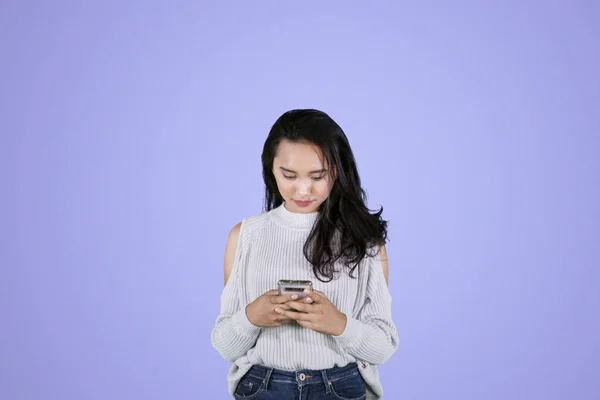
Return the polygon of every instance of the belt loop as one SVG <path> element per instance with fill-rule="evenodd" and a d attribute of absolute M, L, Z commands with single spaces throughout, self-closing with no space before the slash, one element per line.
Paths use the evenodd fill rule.
<path fill-rule="evenodd" d="M 268 391 L 268 386 L 270 381 L 271 375 L 274 369 L 272 368 L 268 368 L 264 378 L 263 380 L 264 386 L 264 391 Z"/>
<path fill-rule="evenodd" d="M 330 394 L 331 392 L 331 383 L 328 378 L 327 375 L 326 370 L 321 370 L 322 375 L 324 384 L 326 388 L 326 394 Z"/>

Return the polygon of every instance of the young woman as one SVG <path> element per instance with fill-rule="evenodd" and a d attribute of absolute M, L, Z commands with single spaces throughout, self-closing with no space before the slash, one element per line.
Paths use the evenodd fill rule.
<path fill-rule="evenodd" d="M 229 392 L 235 399 L 278 400 L 307 399 L 380 399 L 383 391 L 376 367 L 389 359 L 398 347 L 398 335 L 391 313 L 391 298 L 387 287 L 388 267 L 385 249 L 388 223 L 381 218 L 381 210 L 373 215 L 368 210 L 352 150 L 342 128 L 326 114 L 317 110 L 305 109 L 286 112 L 274 124 L 265 142 L 262 155 L 263 176 L 266 187 L 266 212 L 244 219 L 231 230 L 226 245 L 224 265 L 225 286 L 221 299 L 221 310 L 211 335 L 212 344 L 222 356 L 233 364 L 228 374 Z M 279 293 L 277 287 L 279 280 L 309 280 L 314 284 L 306 297 Z"/>

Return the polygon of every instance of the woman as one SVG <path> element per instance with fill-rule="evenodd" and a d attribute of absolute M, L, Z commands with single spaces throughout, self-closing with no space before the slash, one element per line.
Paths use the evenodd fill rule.
<path fill-rule="evenodd" d="M 262 155 L 263 176 L 266 187 L 266 212 L 244 219 L 231 230 L 226 244 L 224 268 L 225 285 L 221 300 L 221 311 L 211 335 L 212 344 L 225 359 L 233 363 L 228 375 L 230 394 L 237 399 L 278 400 L 299 399 L 379 399 L 384 394 L 376 367 L 390 358 L 398 346 L 397 330 L 392 320 L 390 295 L 387 287 L 388 271 L 386 254 L 387 222 L 381 218 L 381 211 L 371 214 L 365 204 L 365 197 L 352 151 L 343 130 L 326 114 L 316 109 L 286 111 L 274 124 L 265 142 Z M 309 280 L 314 284 L 306 297 L 281 293 L 276 289 L 279 280 Z"/>

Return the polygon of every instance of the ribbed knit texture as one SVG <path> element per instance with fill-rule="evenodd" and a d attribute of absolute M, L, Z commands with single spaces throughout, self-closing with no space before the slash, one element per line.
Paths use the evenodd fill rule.
<path fill-rule="evenodd" d="M 383 392 L 376 366 L 388 360 L 398 347 L 398 334 L 391 315 L 391 297 L 386 284 L 379 255 L 365 258 L 362 263 L 354 272 L 355 279 L 349 278 L 347 268 L 339 266 L 342 271 L 333 281 L 324 283 L 315 278 L 311 265 L 303 255 L 303 246 L 317 217 L 317 213 L 306 214 L 292 213 L 282 205 L 267 213 L 243 219 L 232 271 L 221 297 L 221 310 L 211 335 L 212 344 L 225 359 L 233 363 L 228 375 L 229 392 L 232 396 L 240 379 L 255 364 L 291 371 L 302 369 L 324 369 L 356 362 L 368 389 L 367 399 L 381 399 Z M 323 292 L 340 311 L 346 314 L 348 320 L 344 333 L 337 337 L 319 333 L 294 323 L 276 327 L 257 327 L 250 323 L 245 312 L 246 305 L 269 290 L 276 289 L 279 279 L 312 280 L 314 289 Z"/>

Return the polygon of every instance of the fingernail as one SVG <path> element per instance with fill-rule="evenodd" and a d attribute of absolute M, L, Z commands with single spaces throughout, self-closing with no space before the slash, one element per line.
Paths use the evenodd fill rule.
<path fill-rule="evenodd" d="M 275 311 L 275 312 L 280 313 L 281 313 L 281 309 L 280 308 L 276 308 Z"/>
<path fill-rule="evenodd" d="M 309 297 L 307 297 L 306 300 L 307 303 L 311 303 L 314 301 Z"/>
<path fill-rule="evenodd" d="M 299 296 L 295 294 L 291 296 L 292 300 L 296 300 L 298 297 Z"/>

